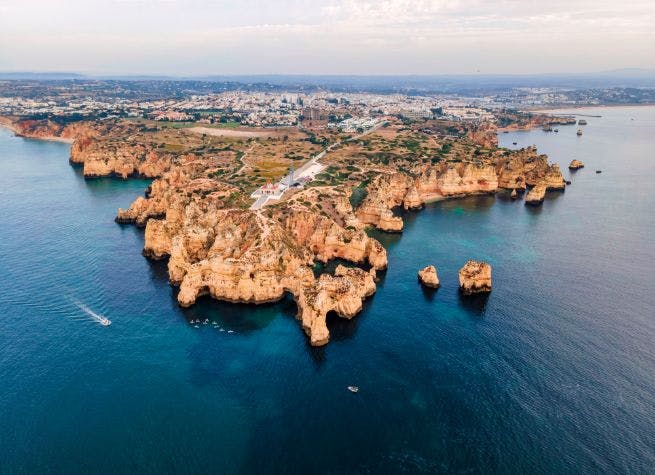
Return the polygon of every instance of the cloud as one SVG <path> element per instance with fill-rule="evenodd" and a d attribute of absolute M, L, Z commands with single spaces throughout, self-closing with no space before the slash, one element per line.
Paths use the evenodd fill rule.
<path fill-rule="evenodd" d="M 92 0 L 44 1 L 3 0 L 0 22 L 0 69 L 51 69 L 60 65 L 84 71 L 174 73 L 183 68 L 186 73 L 306 72 L 311 73 L 414 73 L 469 72 L 482 68 L 489 72 L 525 72 L 610 69 L 629 66 L 655 67 L 655 30 L 655 2 L 640 0 L 619 3 L 613 0 L 548 1 L 504 0 L 494 1 L 472 0 L 295 0 L 278 1 L 250 0 L 233 1 L 173 0 Z"/>

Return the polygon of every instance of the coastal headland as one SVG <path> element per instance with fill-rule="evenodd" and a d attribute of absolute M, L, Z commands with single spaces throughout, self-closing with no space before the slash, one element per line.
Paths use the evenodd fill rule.
<path fill-rule="evenodd" d="M 228 132 L 172 126 L 151 121 L 87 120 L 62 124 L 50 119 L 31 120 L 18 117 L 2 117 L 0 123 L 23 137 L 71 141 L 70 164 L 81 167 L 86 178 L 109 176 L 121 178 L 142 177 L 154 179 L 150 187 L 126 209 L 118 209 L 116 222 L 145 227 L 144 255 L 152 259 L 167 259 L 169 282 L 178 287 L 177 300 L 181 306 L 192 306 L 201 295 L 231 302 L 252 303 L 274 302 L 291 293 L 298 306 L 298 318 L 312 345 L 324 345 L 330 340 L 326 320 L 330 311 L 343 318 L 352 318 L 362 309 L 364 301 L 376 291 L 377 273 L 387 267 L 386 249 L 365 231 L 370 226 L 386 232 L 402 232 L 404 223 L 397 209 L 418 210 L 431 201 L 475 195 L 530 190 L 563 190 L 566 185 L 559 167 L 532 147 L 516 150 L 497 148 L 497 123 L 465 123 L 434 119 L 411 125 L 390 116 L 370 130 L 351 134 L 325 128 L 266 128 Z M 315 275 L 314 265 L 336 259 L 343 261 L 332 274 Z M 312 160 L 321 166 L 312 174 L 296 176 L 293 171 Z M 524 116 L 503 117 L 503 127 L 527 127 Z M 253 193 L 276 195 L 261 208 L 253 209 Z M 563 118 L 532 115 L 527 123 L 530 127 Z"/>

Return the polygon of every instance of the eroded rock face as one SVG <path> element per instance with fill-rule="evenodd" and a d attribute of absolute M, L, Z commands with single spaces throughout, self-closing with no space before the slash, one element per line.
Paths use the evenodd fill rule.
<path fill-rule="evenodd" d="M 88 178 L 107 176 L 115 176 L 125 179 L 132 176 L 139 176 L 147 178 L 154 178 L 162 175 L 170 169 L 176 158 L 169 154 L 161 154 L 147 149 L 143 144 L 122 144 L 114 148 L 108 149 L 104 143 L 87 137 L 82 140 L 77 140 L 72 147 L 70 159 L 71 163 L 82 165 L 84 176 Z"/>
<path fill-rule="evenodd" d="M 382 231 L 400 232 L 403 228 L 402 218 L 393 214 L 393 210 L 401 206 L 405 209 L 418 209 L 428 201 L 478 194 L 495 193 L 498 189 L 517 190 L 525 190 L 527 186 L 543 185 L 547 190 L 563 190 L 566 184 L 558 164 L 549 164 L 546 155 L 539 155 L 533 146 L 517 151 L 504 151 L 494 154 L 490 154 L 475 162 L 448 162 L 425 166 L 415 171 L 414 177 L 404 173 L 380 174 L 373 179 L 367 189 L 367 196 L 355 213 L 361 223 L 374 226 Z"/>
<path fill-rule="evenodd" d="M 584 163 L 582 161 L 575 159 L 571 161 L 568 168 L 571 170 L 576 170 L 584 167 Z"/>
<path fill-rule="evenodd" d="M 427 287 L 434 288 L 439 288 L 440 283 L 435 266 L 430 265 L 425 267 L 418 272 L 418 278 L 421 283 Z"/>
<path fill-rule="evenodd" d="M 323 274 L 318 280 L 302 282 L 294 294 L 299 310 L 298 317 L 313 346 L 320 346 L 326 344 L 329 340 L 329 333 L 326 323 L 327 314 L 333 310 L 340 317 L 350 319 L 361 311 L 364 299 L 373 294 L 376 290 L 374 269 L 368 272 L 358 268 L 349 268 L 339 265 L 336 269 L 334 276 Z"/>
<path fill-rule="evenodd" d="M 490 292 L 492 288 L 491 275 L 492 269 L 490 265 L 484 262 L 470 260 L 459 270 L 459 279 L 461 292 L 467 295 L 478 293 Z"/>
<path fill-rule="evenodd" d="M 412 185 L 407 192 L 403 200 L 403 208 L 406 210 L 416 210 L 421 208 L 425 205 L 416 186 Z"/>
<path fill-rule="evenodd" d="M 351 318 L 361 309 L 364 299 L 375 291 L 375 269 L 384 269 L 387 264 L 386 251 L 378 241 L 367 236 L 361 228 L 343 227 L 352 216 L 352 208 L 337 195 L 334 201 L 334 219 L 311 211 L 306 206 L 294 205 L 257 211 L 233 208 L 234 187 L 205 177 L 202 173 L 193 173 L 193 167 L 176 167 L 152 183 L 148 196 L 139 198 L 126 210 L 119 210 L 117 221 L 145 225 L 144 255 L 155 259 L 167 257 L 170 282 L 179 286 L 178 301 L 181 306 L 192 306 L 199 297 L 205 295 L 230 302 L 259 303 L 278 301 L 287 291 L 293 295 L 299 307 L 299 318 L 313 345 L 327 344 L 329 337 L 325 323 L 326 314 L 332 310 L 344 318 Z M 371 267 L 371 272 L 338 267 L 334 276 L 324 275 L 316 279 L 312 271 L 315 260 L 325 262 L 337 258 Z"/>
<path fill-rule="evenodd" d="M 532 206 L 538 206 L 542 204 L 544 200 L 547 188 L 545 184 L 540 184 L 533 187 L 527 194 L 525 198 L 525 204 Z"/>

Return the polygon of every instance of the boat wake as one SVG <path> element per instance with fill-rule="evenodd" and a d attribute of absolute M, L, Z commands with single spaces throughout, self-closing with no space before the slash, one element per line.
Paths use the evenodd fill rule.
<path fill-rule="evenodd" d="M 108 326 L 111 325 L 111 321 L 103 315 L 98 314 L 92 310 L 87 306 L 81 303 L 76 301 L 75 303 L 87 316 L 83 318 L 90 318 L 91 320 L 104 326 Z"/>

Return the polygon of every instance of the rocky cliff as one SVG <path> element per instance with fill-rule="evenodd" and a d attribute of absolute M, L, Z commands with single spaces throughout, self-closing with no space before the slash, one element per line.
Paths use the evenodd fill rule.
<path fill-rule="evenodd" d="M 147 198 L 139 198 L 126 210 L 119 210 L 117 221 L 146 225 L 144 254 L 155 259 L 167 257 L 170 282 L 179 286 L 178 301 L 182 306 L 190 306 L 202 295 L 233 302 L 258 303 L 277 301 L 287 292 L 292 294 L 299 307 L 298 316 L 313 345 L 325 344 L 330 339 L 325 320 L 328 312 L 333 311 L 346 318 L 351 318 L 361 309 L 363 300 L 375 291 L 374 270 L 386 268 L 386 252 L 379 242 L 369 237 L 360 229 L 343 227 L 334 219 L 309 210 L 304 206 L 276 207 L 261 211 L 233 208 L 234 189 L 215 180 L 194 176 L 190 167 L 177 167 L 153 182 Z M 315 278 L 312 269 L 315 261 L 325 262 L 338 258 L 370 267 L 372 272 L 338 267 L 336 273 Z M 353 210 L 342 202 L 341 209 L 345 216 Z"/>
<path fill-rule="evenodd" d="M 492 270 L 491 266 L 485 262 L 470 260 L 459 270 L 459 275 L 460 289 L 463 294 L 468 295 L 478 293 L 483 293 L 490 292 L 492 288 L 491 274 Z"/>
<path fill-rule="evenodd" d="M 539 155 L 534 147 L 518 151 L 500 151 L 474 161 L 448 161 L 419 168 L 411 175 L 401 172 L 382 174 L 375 177 L 368 186 L 366 198 L 356 212 L 358 219 L 363 223 L 374 226 L 383 231 L 401 231 L 403 227 L 402 218 L 393 214 L 393 210 L 402 206 L 406 209 L 418 209 L 427 201 L 485 193 L 495 193 L 498 189 L 523 190 L 528 186 L 542 185 L 549 190 L 560 190 L 565 188 L 565 181 L 557 164 L 549 164 L 546 155 Z"/>

